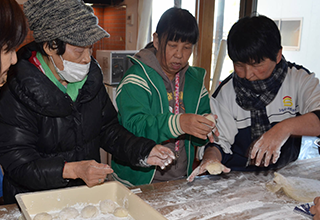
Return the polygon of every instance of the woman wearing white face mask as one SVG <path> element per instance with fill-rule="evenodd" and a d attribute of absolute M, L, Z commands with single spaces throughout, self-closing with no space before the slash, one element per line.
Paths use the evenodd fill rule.
<path fill-rule="evenodd" d="M 18 62 L 10 71 L 7 83 L 1 92 L 0 101 L 0 162 L 4 171 L 4 200 L 6 204 L 16 202 L 14 196 L 19 193 L 61 188 L 85 184 L 90 187 L 103 183 L 106 176 L 114 171 L 107 165 L 100 163 L 100 147 L 111 153 L 119 159 L 128 162 L 134 166 L 143 166 L 158 165 L 163 167 L 170 163 L 174 157 L 172 151 L 148 139 L 135 137 L 120 125 L 117 118 L 117 113 L 103 85 L 101 69 L 97 63 L 91 56 L 91 46 L 97 41 L 109 35 L 98 25 L 92 9 L 79 0 L 29 0 L 24 5 L 24 10 L 35 39 L 35 41 L 20 49 L 18 53 Z"/>

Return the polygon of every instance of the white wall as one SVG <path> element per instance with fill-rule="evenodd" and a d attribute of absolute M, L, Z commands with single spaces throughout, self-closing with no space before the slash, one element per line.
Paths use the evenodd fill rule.
<path fill-rule="evenodd" d="M 259 14 L 267 16 L 271 18 L 303 18 L 301 39 L 299 51 L 294 51 L 284 50 L 283 53 L 285 57 L 288 61 L 294 62 L 303 66 L 316 74 L 319 79 L 320 77 L 320 57 L 319 53 L 320 49 L 320 0 L 258 0 L 257 10 Z"/>
<path fill-rule="evenodd" d="M 125 0 L 124 3 L 127 7 L 126 12 L 127 19 L 126 28 L 126 49 L 129 50 L 136 50 L 137 41 L 138 21 L 138 5 L 139 1 L 137 0 Z M 131 24 L 128 20 L 128 16 L 131 16 L 132 22 Z"/>

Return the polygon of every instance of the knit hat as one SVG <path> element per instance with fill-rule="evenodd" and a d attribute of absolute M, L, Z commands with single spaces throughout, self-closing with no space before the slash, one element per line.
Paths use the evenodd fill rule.
<path fill-rule="evenodd" d="M 89 6 L 85 5 L 82 0 L 29 0 L 24 3 L 24 12 L 28 20 L 30 29 L 32 30 L 36 42 L 41 42 L 50 41 L 55 39 L 59 39 L 69 44 L 76 46 L 87 46 L 92 45 L 96 42 L 105 37 L 109 37 L 110 35 L 98 25 L 98 19 L 93 13 L 93 9 Z"/>

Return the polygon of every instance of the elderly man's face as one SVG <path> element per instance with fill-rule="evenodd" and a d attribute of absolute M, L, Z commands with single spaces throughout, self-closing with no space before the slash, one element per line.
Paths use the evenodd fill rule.
<path fill-rule="evenodd" d="M 251 63 L 251 64 L 239 62 L 234 62 L 233 64 L 235 73 L 241 78 L 245 78 L 250 81 L 263 80 L 269 78 L 272 73 L 275 67 L 281 60 L 282 55 L 282 51 L 281 49 L 278 53 L 277 58 L 277 62 L 273 61 L 268 58 L 266 58 L 259 63 Z"/>

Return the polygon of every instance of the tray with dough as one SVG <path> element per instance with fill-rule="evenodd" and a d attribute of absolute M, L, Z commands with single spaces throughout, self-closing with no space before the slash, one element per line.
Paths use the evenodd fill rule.
<path fill-rule="evenodd" d="M 90 188 L 86 186 L 70 187 L 69 188 L 50 190 L 37 192 L 23 193 L 16 195 L 17 201 L 26 220 L 32 220 L 37 219 L 36 216 L 42 213 L 52 215 L 52 219 L 63 219 L 65 218 L 60 216 L 63 210 L 70 207 L 78 210 L 78 215 L 74 218 L 67 217 L 66 219 L 85 219 L 82 212 L 84 208 L 90 208 L 86 206 L 92 206 L 96 207 L 97 213 L 95 214 L 95 218 L 88 218 L 91 219 L 100 219 L 103 214 L 101 207 L 103 201 L 112 200 L 116 205 L 116 207 L 122 207 L 128 214 L 128 218 L 120 218 L 116 217 L 113 219 L 148 220 L 152 219 L 155 220 L 165 220 L 165 218 L 148 204 L 119 182 L 111 181 L 98 186 Z M 111 215 L 109 212 L 107 215 Z"/>

